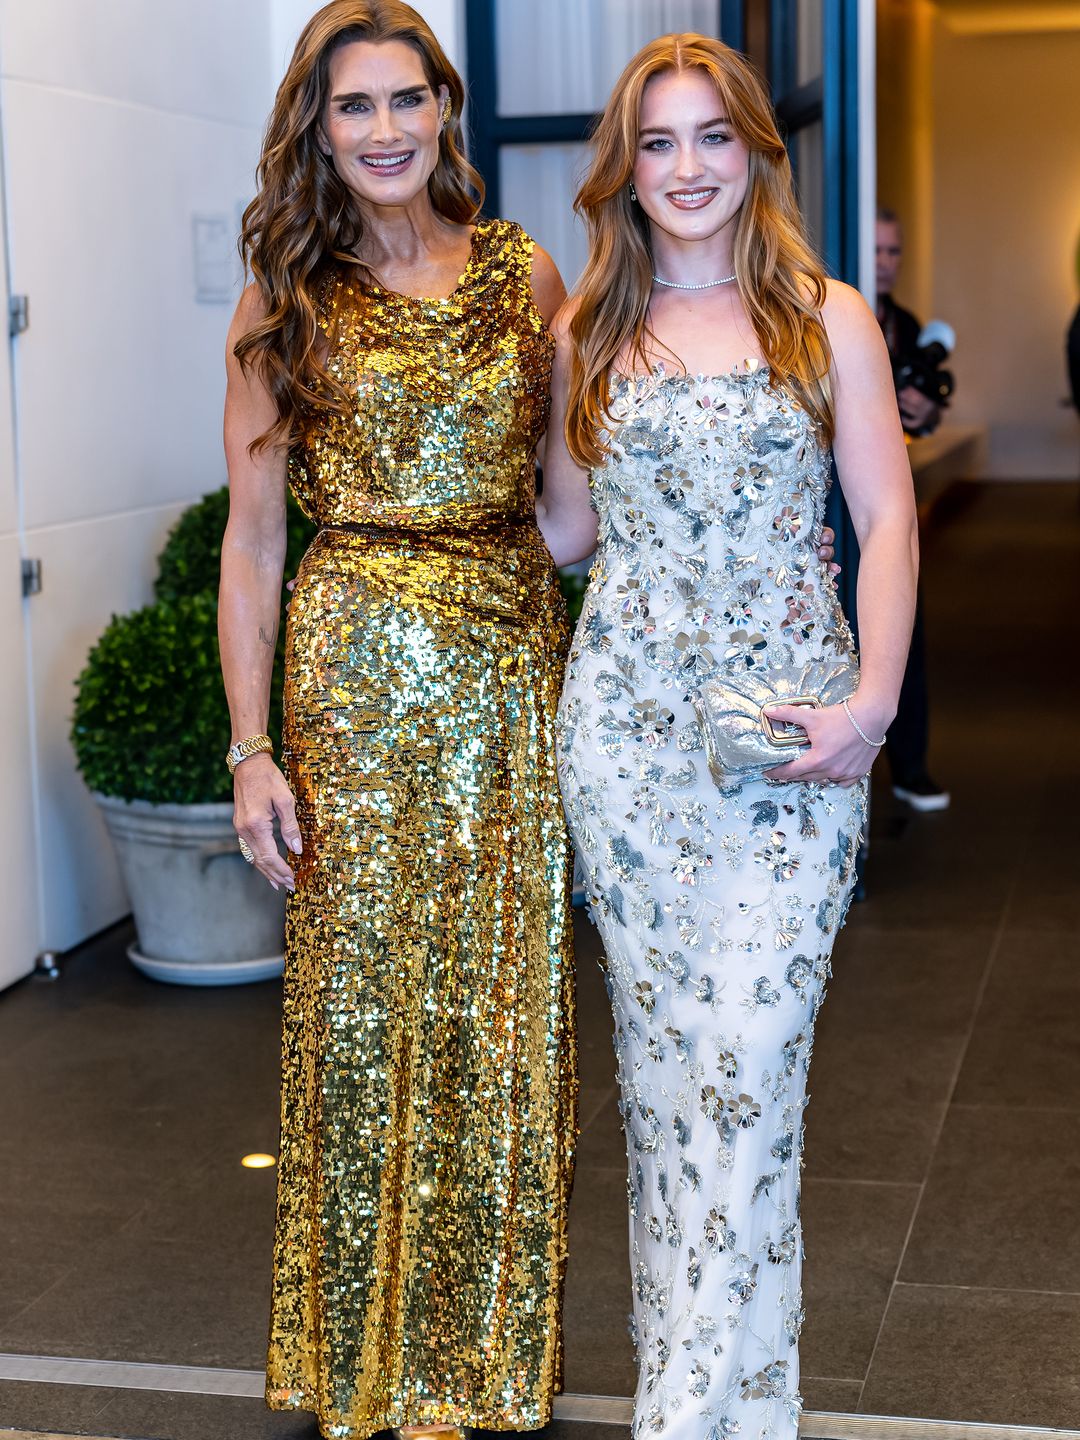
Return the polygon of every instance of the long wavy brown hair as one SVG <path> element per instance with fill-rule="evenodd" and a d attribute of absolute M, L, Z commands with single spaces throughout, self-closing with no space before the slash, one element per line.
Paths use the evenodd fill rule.
<path fill-rule="evenodd" d="M 363 284 L 372 278 L 355 253 L 363 237 L 363 223 L 353 197 L 318 144 L 318 128 L 327 111 L 331 57 L 340 47 L 356 41 L 409 43 L 418 53 L 431 91 L 447 85 L 452 113 L 440 136 L 438 161 L 427 185 L 435 212 L 455 223 L 471 224 L 483 203 L 483 181 L 464 156 L 461 116 L 465 95 L 463 83 L 424 18 L 401 0 L 333 0 L 314 15 L 301 33 L 269 117 L 257 173 L 259 191 L 245 212 L 239 244 L 246 271 L 253 277 L 264 303 L 265 316 L 236 343 L 235 354 L 243 366 L 259 372 L 277 406 L 278 422 L 255 442 L 254 448 L 295 443 L 302 433 L 304 416 L 313 406 L 344 410 L 347 397 L 328 373 L 318 354 L 317 300 L 328 269 L 336 263 L 355 267 Z"/>
<path fill-rule="evenodd" d="M 619 358 L 647 368 L 654 339 L 648 316 L 654 268 L 647 215 L 630 198 L 629 187 L 638 143 L 639 115 L 643 92 L 651 78 L 672 71 L 701 69 L 713 80 L 732 128 L 749 148 L 749 185 L 736 222 L 735 266 L 740 294 L 776 386 L 785 386 L 808 411 L 827 441 L 832 438 L 833 420 L 829 374 L 831 351 L 819 311 L 825 299 L 825 272 L 807 240 L 796 199 L 790 165 L 765 88 L 751 65 L 738 53 L 715 39 L 687 32 L 659 37 L 633 56 L 615 87 L 593 137 L 593 160 L 574 202 L 586 222 L 590 243 L 589 259 L 576 291 L 578 304 L 569 326 L 573 345 L 566 430 L 568 448 L 580 465 L 599 464 L 607 451 L 600 434 L 608 422 L 609 373 Z"/>

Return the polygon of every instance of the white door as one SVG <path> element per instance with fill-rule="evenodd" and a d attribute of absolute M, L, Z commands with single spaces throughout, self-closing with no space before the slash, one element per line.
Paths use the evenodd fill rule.
<path fill-rule="evenodd" d="M 15 462 L 11 349 L 5 338 L 0 343 L 0 793 L 3 797 L 5 816 L 0 856 L 0 989 L 31 972 L 42 943 L 38 849 L 37 803 L 33 781 L 34 769 L 29 691 L 27 679 L 28 613 L 34 599 L 22 597 L 22 553 L 20 511 Z M 0 272 L 6 279 L 0 290 L 0 325 L 9 311 L 5 227 L 0 223 Z"/>
<path fill-rule="evenodd" d="M 12 288 L 29 295 L 31 324 L 14 349 L 21 530 L 26 551 L 42 560 L 43 589 L 26 607 L 45 948 L 64 952 L 124 916 L 130 907 L 98 809 L 76 769 L 69 737 L 77 676 L 109 619 L 149 602 L 161 544 L 185 505 L 225 479 L 221 434 L 225 337 L 240 275 L 199 237 L 232 234 L 249 195 L 267 106 L 268 26 L 253 0 L 216 0 L 196 5 L 88 4 L 83 0 L 0 1 L 0 95 L 8 262 Z M 0 875 L 9 880 L 14 839 L 0 839 Z"/>

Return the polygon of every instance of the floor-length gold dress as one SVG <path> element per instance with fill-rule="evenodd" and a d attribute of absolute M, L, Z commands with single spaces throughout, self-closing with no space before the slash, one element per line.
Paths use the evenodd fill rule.
<path fill-rule="evenodd" d="M 319 307 L 332 373 L 355 398 L 346 415 L 317 410 L 289 470 L 300 503 L 321 528 L 301 567 L 289 612 L 284 753 L 305 843 L 288 912 L 279 1193 L 267 1393 L 271 1407 L 315 1410 L 325 1436 L 367 1436 L 385 1427 L 439 1421 L 503 1430 L 541 1427 L 561 1378 L 560 1312 L 574 1143 L 576 1094 L 568 846 L 555 769 L 553 728 L 568 636 L 557 576 L 534 523 L 534 450 L 546 422 L 552 343 L 531 297 L 531 240 L 508 222 L 479 223 L 467 269 L 449 300 L 420 300 L 360 285 L 345 269 L 329 277 Z"/>

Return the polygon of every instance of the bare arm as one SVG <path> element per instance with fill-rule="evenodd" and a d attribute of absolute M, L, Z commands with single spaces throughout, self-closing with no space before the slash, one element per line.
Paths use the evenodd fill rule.
<path fill-rule="evenodd" d="M 233 742 L 266 731 L 274 654 L 277 640 L 286 539 L 285 500 L 286 453 L 280 448 L 248 453 L 251 442 L 277 421 L 276 406 L 258 374 L 243 370 L 233 352 L 238 339 L 260 318 L 260 300 L 251 286 L 239 303 L 228 337 L 226 356 L 227 381 L 224 432 L 230 491 L 229 519 L 222 545 L 219 603 L 219 642 L 223 675 L 230 712 Z M 287 846 L 298 854 L 301 848 L 292 797 L 281 772 L 268 754 L 257 754 L 238 764 L 234 777 L 234 825 L 256 855 L 256 864 L 273 884 L 293 888 L 292 871 L 277 851 L 272 834 L 276 815 Z"/>
<path fill-rule="evenodd" d="M 857 700 L 851 703 L 867 732 L 882 735 L 895 716 L 912 628 L 918 567 L 918 535 L 912 480 L 886 347 L 877 320 L 856 291 L 831 282 L 823 315 L 833 349 L 836 422 L 834 449 L 838 475 L 861 549 L 857 600 L 862 677 Z"/>
<path fill-rule="evenodd" d="M 531 285 L 534 301 L 546 325 L 550 329 L 557 314 L 566 300 L 566 288 L 558 269 L 550 255 L 534 242 L 531 269 Z"/>
<path fill-rule="evenodd" d="M 834 451 L 838 474 L 861 548 L 857 600 L 862 681 L 849 706 L 864 731 L 875 740 L 880 739 L 895 716 L 912 627 L 918 564 L 918 537 L 912 482 L 886 348 L 877 321 L 857 291 L 831 281 L 823 315 L 833 352 L 833 383 L 836 424 Z M 862 742 L 839 707 L 785 714 L 786 707 L 770 707 L 770 714 L 804 726 L 813 743 L 800 758 L 769 773 L 781 780 L 821 779 L 850 784 L 868 771 L 877 751 Z"/>
<path fill-rule="evenodd" d="M 538 526 L 557 566 L 567 565 L 586 558 L 595 549 L 597 534 L 597 517 L 591 506 L 587 472 L 574 461 L 567 449 L 564 430 L 566 418 L 572 341 L 568 331 L 575 301 L 569 301 L 560 309 L 552 327 L 556 342 L 552 379 L 552 404 L 544 461 L 544 490 L 537 503 Z"/>

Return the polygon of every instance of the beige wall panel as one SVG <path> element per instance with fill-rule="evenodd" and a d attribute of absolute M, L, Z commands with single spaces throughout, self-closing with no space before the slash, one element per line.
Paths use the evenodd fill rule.
<path fill-rule="evenodd" d="M 232 258 L 238 205 L 249 193 L 257 143 L 257 132 L 79 96 L 17 81 L 3 82 L 3 109 L 12 287 L 30 296 L 32 327 L 17 341 L 16 374 L 25 523 L 30 528 L 173 501 L 203 492 L 223 479 L 221 436 L 224 341 L 240 275 Z M 222 247 L 233 287 L 221 304 L 197 303 L 192 219 L 195 213 L 221 216 L 228 228 Z"/>
<path fill-rule="evenodd" d="M 957 394 L 952 414 L 958 423 L 990 426 L 990 475 L 1005 478 L 1074 478 L 1080 462 L 1080 434 L 1075 413 L 1060 404 L 1067 390 L 1063 337 L 1077 300 L 1076 255 L 1080 229 L 1080 126 L 1077 121 L 1080 32 L 961 35 L 939 22 L 935 38 L 934 91 L 933 311 L 955 325 Z"/>
<path fill-rule="evenodd" d="M 266 0 L 186 0 L 181 4 L 162 4 L 155 0 L 0 0 L 0 69 L 4 75 L 85 94 L 237 124 L 262 124 L 267 101 L 267 72 L 270 65 Z"/>
<path fill-rule="evenodd" d="M 321 0 L 270 0 L 271 21 L 270 68 L 272 75 L 270 101 L 302 29 L 314 13 L 321 8 Z M 414 7 L 425 19 L 435 33 L 451 62 L 464 76 L 465 64 L 465 37 L 464 0 L 410 0 Z"/>
<path fill-rule="evenodd" d="M 896 298 L 922 316 L 927 314 L 933 302 L 934 134 L 933 49 L 938 15 L 931 0 L 878 0 L 876 19 L 877 202 L 896 211 L 903 220 L 905 239 L 905 262 Z"/>
<path fill-rule="evenodd" d="M 28 602 L 33 663 L 32 694 L 36 725 L 40 800 L 44 942 L 50 949 L 66 949 L 125 915 L 129 909 L 106 832 L 91 797 L 76 771 L 69 738 L 75 682 L 90 649 L 112 616 L 138 607 L 150 598 L 156 556 L 181 507 L 167 507 L 45 529 L 32 536 L 28 544 L 43 561 L 43 592 Z"/>

